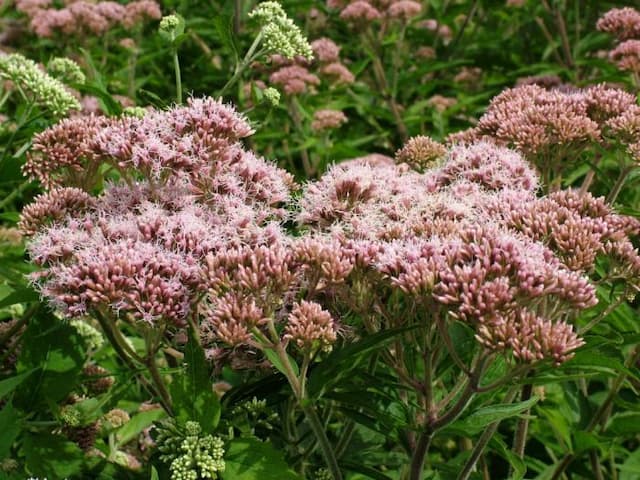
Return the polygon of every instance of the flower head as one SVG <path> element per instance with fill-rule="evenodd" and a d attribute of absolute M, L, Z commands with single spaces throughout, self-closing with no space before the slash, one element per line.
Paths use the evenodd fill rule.
<path fill-rule="evenodd" d="M 80 110 L 80 105 L 75 97 L 65 88 L 64 84 L 42 71 L 36 63 L 19 54 L 15 53 L 7 55 L 0 55 L 0 78 L 13 82 L 21 91 L 28 96 L 28 100 L 36 102 L 51 111 L 54 116 L 61 117 L 66 115 L 71 110 Z"/>
<path fill-rule="evenodd" d="M 298 55 L 302 56 L 310 60 L 313 56 L 313 51 L 307 40 L 304 36 L 301 31 L 287 15 L 280 4 L 274 1 L 267 1 L 259 4 L 249 15 L 252 18 L 256 19 L 262 27 L 261 33 L 264 37 L 264 43 L 269 53 L 279 54 L 290 59 Z"/>

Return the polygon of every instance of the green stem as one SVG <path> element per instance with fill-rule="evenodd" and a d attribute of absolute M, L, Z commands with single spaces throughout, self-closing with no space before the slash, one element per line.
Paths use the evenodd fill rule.
<path fill-rule="evenodd" d="M 182 103 L 182 86 L 180 65 L 178 55 L 177 49 L 175 46 L 173 49 L 173 60 L 175 73 L 176 93 L 176 99 L 178 104 L 181 105 Z"/>
<path fill-rule="evenodd" d="M 307 398 L 303 397 L 304 391 L 303 382 L 299 379 L 292 366 L 291 361 L 284 348 L 282 343 L 278 342 L 273 347 L 283 366 L 283 372 L 291 386 L 298 402 L 317 440 L 330 472 L 335 480 L 342 480 L 342 475 L 335 455 L 326 434 L 324 427 L 315 410 Z"/>
<path fill-rule="evenodd" d="M 524 455 L 527 439 L 529 423 L 529 416 L 530 410 L 529 408 L 518 422 L 512 449 L 516 456 L 522 459 Z M 522 388 L 522 392 L 520 398 L 521 401 L 525 401 L 530 399 L 532 394 L 533 388 L 533 384 L 525 384 Z M 511 474 L 513 474 L 513 467 L 510 467 Z"/>
<path fill-rule="evenodd" d="M 0 165 L 3 164 L 12 146 L 14 140 L 17 134 L 21 128 L 28 124 L 30 120 L 28 118 L 36 102 L 30 102 L 25 110 L 21 115 L 16 125 L 4 147 L 4 151 L 0 160 Z"/>
<path fill-rule="evenodd" d="M 302 406 L 302 409 L 311 428 L 315 435 L 330 472 L 335 480 L 342 480 L 342 474 L 339 467 L 331 445 L 327 437 L 321 421 L 320 420 L 314 408 L 309 404 Z"/>
<path fill-rule="evenodd" d="M 430 444 L 433 437 L 433 432 L 423 432 L 419 437 L 414 454 L 413 454 L 410 467 L 409 480 L 421 480 L 425 461 Z"/>
<path fill-rule="evenodd" d="M 627 377 L 627 373 L 623 372 L 616 377 L 605 400 L 600 406 L 585 429 L 586 432 L 591 432 L 600 424 L 604 422 L 608 415 L 608 412 L 615 399 L 619 391 Z M 557 480 L 561 478 L 565 470 L 572 462 L 575 458 L 575 454 L 569 453 L 563 457 L 553 473 L 551 480 Z M 625 366 L 628 368 L 636 364 L 640 359 L 640 346 L 637 346 L 634 352 L 628 360 Z"/>
<path fill-rule="evenodd" d="M 9 194 L 4 198 L 0 202 L 0 210 L 4 209 L 11 201 L 24 192 L 27 188 L 32 182 L 28 180 L 22 183 Z"/>
<path fill-rule="evenodd" d="M 27 309 L 23 315 L 5 334 L 0 337 L 0 347 L 4 346 L 7 341 L 25 325 L 26 325 L 39 309 L 40 305 L 38 302 Z"/>
<path fill-rule="evenodd" d="M 150 353 L 150 355 L 146 363 L 147 368 L 150 374 L 154 385 L 159 394 L 162 405 L 169 415 L 173 415 L 172 402 L 169 392 L 157 366 L 155 355 Z"/>
<path fill-rule="evenodd" d="M 261 51 L 256 54 L 256 51 L 263 38 L 263 34 L 261 30 L 250 47 L 242 61 L 236 65 L 233 75 L 223 87 L 218 94 L 218 96 L 222 97 L 240 78 L 243 72 L 256 57 L 260 55 Z"/>
<path fill-rule="evenodd" d="M 457 478 L 457 480 L 468 480 L 475 467 L 476 464 L 483 453 L 487 445 L 497 430 L 500 422 L 499 421 L 491 424 L 487 427 L 476 444 L 471 454 Z M 518 393 L 518 387 L 513 387 L 506 395 L 503 404 L 510 404 Z"/>
<path fill-rule="evenodd" d="M 611 205 L 615 202 L 629 174 L 630 174 L 634 167 L 630 166 L 623 169 L 620 173 L 614 185 L 606 198 L 606 202 Z"/>

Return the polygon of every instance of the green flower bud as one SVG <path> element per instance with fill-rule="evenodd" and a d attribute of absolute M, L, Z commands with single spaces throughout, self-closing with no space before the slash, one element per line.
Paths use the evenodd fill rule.
<path fill-rule="evenodd" d="M 13 82 L 18 90 L 24 95 L 26 100 L 34 102 L 50 110 L 53 115 L 58 117 L 65 116 L 71 109 L 80 110 L 81 106 L 78 101 L 66 88 L 63 83 L 41 70 L 36 63 L 15 52 L 14 54 L 0 56 L 0 78 Z"/>
<path fill-rule="evenodd" d="M 176 14 L 172 14 L 162 18 L 159 25 L 159 32 L 162 37 L 168 41 L 172 42 L 180 35 L 184 34 L 185 24 L 184 19 L 180 16 Z"/>
<path fill-rule="evenodd" d="M 87 347 L 92 350 L 98 350 L 104 343 L 104 338 L 101 332 L 82 319 L 74 319 L 69 321 L 70 325 L 75 328 L 78 333 L 83 339 Z"/>
<path fill-rule="evenodd" d="M 130 117 L 143 118 L 147 112 L 145 108 L 137 106 L 132 106 L 134 107 L 125 107 L 122 112 L 122 115 Z"/>
<path fill-rule="evenodd" d="M 272 1 L 268 1 L 260 4 L 249 14 L 250 17 L 257 20 L 262 27 L 261 33 L 264 38 L 264 45 L 269 53 L 279 54 L 287 58 L 292 58 L 299 55 L 311 60 L 313 57 L 312 49 L 308 41 L 301 31 L 287 15 L 279 3 Z"/>
<path fill-rule="evenodd" d="M 48 72 L 54 77 L 65 83 L 69 84 L 71 83 L 82 84 L 85 82 L 86 78 L 80 67 L 77 63 L 70 59 L 62 57 L 56 57 L 49 61 L 47 68 Z"/>
<path fill-rule="evenodd" d="M 267 87 L 269 88 L 264 89 L 262 93 L 266 102 L 275 107 L 279 104 L 281 96 L 280 92 L 276 89 L 272 87 Z"/>

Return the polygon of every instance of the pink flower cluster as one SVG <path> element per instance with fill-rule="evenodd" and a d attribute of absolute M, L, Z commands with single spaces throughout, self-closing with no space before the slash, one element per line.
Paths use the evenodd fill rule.
<path fill-rule="evenodd" d="M 605 13 L 598 21 L 596 25 L 598 30 L 613 34 L 620 40 L 626 40 L 636 38 L 640 38 L 640 12 L 633 8 L 628 7 L 622 8 L 614 8 Z"/>
<path fill-rule="evenodd" d="M 271 84 L 280 86 L 285 93 L 289 95 L 302 94 L 321 83 L 320 76 L 328 79 L 331 85 L 341 85 L 354 83 L 355 78 L 346 66 L 340 61 L 340 47 L 328 38 L 324 37 L 311 42 L 314 55 L 313 63 L 302 57 L 295 57 L 292 61 L 277 55 L 271 56 L 271 64 L 277 68 L 270 75 L 269 80 Z"/>
<path fill-rule="evenodd" d="M 347 122 L 347 116 L 340 110 L 322 109 L 315 112 L 314 113 L 311 125 L 312 130 L 317 131 L 329 130 L 338 128 L 343 124 Z"/>
<path fill-rule="evenodd" d="M 605 13 L 597 22 L 597 28 L 602 31 L 614 34 L 620 43 L 613 49 L 609 53 L 609 58 L 617 65 L 619 69 L 630 71 L 637 76 L 640 75 L 640 12 L 633 8 L 629 7 L 623 8 L 614 8 Z"/>
<path fill-rule="evenodd" d="M 604 280 L 622 280 L 639 289 L 640 257 L 629 237 L 640 234 L 640 222 L 616 214 L 600 199 L 565 190 L 538 199 L 538 177 L 518 153 L 485 141 L 446 150 L 426 137 L 414 138 L 398 156 L 438 153 L 443 158 L 426 170 L 388 159 L 362 158 L 334 166 L 317 181 L 307 183 L 294 203 L 291 193 L 296 186 L 288 174 L 243 148 L 239 141 L 253 130 L 233 108 L 211 99 L 191 99 L 187 106 L 147 113 L 145 117 L 110 120 L 83 131 L 69 120 L 43 133 L 28 169 L 57 185 L 24 210 L 20 226 L 31 237 L 27 251 L 41 269 L 32 280 L 53 306 L 68 317 L 98 312 L 162 329 L 183 327 L 189 314 L 197 321 L 204 344 L 212 357 L 220 358 L 232 349 L 244 354 L 274 343 L 310 354 L 329 349 L 336 342 L 347 312 L 356 312 L 382 329 L 413 321 L 463 321 L 473 328 L 481 348 L 505 354 L 521 362 L 564 361 L 583 343 L 572 327 L 578 313 L 596 303 L 595 289 L 588 277 L 599 257 L 608 257 L 610 271 Z M 96 197 L 73 185 L 86 162 L 116 169 L 122 176 Z M 594 110 L 602 118 L 618 113 L 625 101 L 618 99 Z M 392 316 L 383 314 L 388 307 L 397 312 Z M 47 166 L 36 169 L 38 158 Z M 65 137 L 65 128 L 76 133 Z"/>
<path fill-rule="evenodd" d="M 602 200 L 572 192 L 560 192 L 549 197 L 537 198 L 538 180 L 533 170 L 516 152 L 487 143 L 452 148 L 441 166 L 420 173 L 398 165 L 373 166 L 364 162 L 352 162 L 334 167 L 317 182 L 308 184 L 301 199 L 298 221 L 309 229 L 311 235 L 329 235 L 338 239 L 353 256 L 360 290 L 351 294 L 352 299 L 365 298 L 361 306 L 363 315 L 372 308 L 372 302 L 387 303 L 398 288 L 407 298 L 402 305 L 466 322 L 475 328 L 479 342 L 490 350 L 510 352 L 517 360 L 528 362 L 547 358 L 559 363 L 570 357 L 573 350 L 582 344 L 568 320 L 596 303 L 595 291 L 586 274 L 594 268 L 596 257 L 615 251 L 623 268 L 618 269 L 631 279 L 637 277 L 640 257 L 629 241 L 628 234 L 637 231 L 637 223 L 615 214 Z"/>
<path fill-rule="evenodd" d="M 355 24 L 366 24 L 376 20 L 385 19 L 407 22 L 420 15 L 422 8 L 422 3 L 412 0 L 328 0 L 327 4 L 329 8 L 340 9 L 340 17 L 343 19 Z"/>
<path fill-rule="evenodd" d="M 94 311 L 109 312 L 122 318 L 150 323 L 182 325 L 203 287 L 202 270 L 207 254 L 215 250 L 270 242 L 282 235 L 279 224 L 285 213 L 281 206 L 288 201 L 292 180 L 288 174 L 242 148 L 238 140 L 252 132 L 250 126 L 232 108 L 212 99 L 191 99 L 187 106 L 149 113 L 142 119 L 125 118 L 98 125 L 78 136 L 64 137 L 63 132 L 71 126 L 78 128 L 77 120 L 68 120 L 42 134 L 48 141 L 38 149 L 39 158 L 46 161 L 45 178 L 70 166 L 81 166 L 90 158 L 97 163 L 110 165 L 122 172 L 123 179 L 118 183 L 108 185 L 100 196 L 94 197 L 77 188 L 56 188 L 43 195 L 24 210 L 21 225 L 26 233 L 33 235 L 29 249 L 32 260 L 43 268 L 32 279 L 44 295 L 66 316 L 75 316 Z M 58 179 L 62 183 L 76 177 L 61 175 Z"/>
<path fill-rule="evenodd" d="M 102 1 L 95 3 L 82 0 L 71 2 L 63 8 L 59 9 L 52 7 L 50 0 L 16 0 L 16 8 L 24 13 L 29 17 L 32 30 L 40 37 L 51 37 L 57 33 L 68 35 L 101 35 L 115 27 L 122 27 L 128 30 L 149 19 L 158 20 L 162 15 L 159 4 L 153 0 L 136 0 L 125 5 L 112 1 Z"/>
<path fill-rule="evenodd" d="M 475 127 L 464 132 L 451 135 L 448 140 L 453 143 L 471 142 L 484 138 L 501 144 L 515 147 L 522 152 L 542 170 L 559 170 L 564 166 L 560 163 L 577 157 L 576 153 L 596 142 L 621 142 L 631 145 L 640 141 L 640 111 L 635 96 L 620 89 L 602 84 L 582 89 L 546 89 L 538 85 L 532 84 L 508 89 L 492 99 L 491 103 Z"/>

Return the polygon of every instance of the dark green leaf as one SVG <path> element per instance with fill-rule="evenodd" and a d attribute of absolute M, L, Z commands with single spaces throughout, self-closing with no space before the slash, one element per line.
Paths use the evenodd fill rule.
<path fill-rule="evenodd" d="M 8 378 L 4 380 L 0 381 L 0 400 L 6 395 L 13 391 L 35 371 L 38 370 L 35 368 L 30 370 L 14 376 Z"/>
<path fill-rule="evenodd" d="M 240 438 L 232 440 L 224 457 L 226 466 L 222 476 L 223 480 L 302 480 L 302 478 L 292 471 L 286 463 L 281 452 L 279 452 L 268 443 L 252 438 Z"/>
<path fill-rule="evenodd" d="M 148 427 L 166 415 L 163 409 L 155 409 L 142 412 L 135 415 L 117 431 L 117 442 L 119 446 L 125 445 L 127 443 L 138 436 L 142 430 Z"/>
<path fill-rule="evenodd" d="M 17 373 L 29 372 L 39 368 L 37 373 L 31 375 L 17 388 L 14 404 L 26 410 L 32 410 L 36 402 L 56 402 L 66 397 L 74 388 L 79 377 L 78 375 L 85 362 L 86 348 L 82 339 L 75 328 L 58 320 L 51 313 L 41 310 L 39 314 L 33 317 L 23 337 L 22 349 L 18 358 L 17 367 Z"/>
<path fill-rule="evenodd" d="M 21 303 L 31 302 L 38 301 L 40 297 L 38 293 L 33 289 L 29 287 L 26 287 L 19 290 L 16 290 L 10 293 L 6 296 L 0 299 L 0 308 L 2 308 L 13 305 Z"/>
<path fill-rule="evenodd" d="M 0 412 L 0 460 L 6 458 L 10 453 L 11 447 L 21 431 L 22 426 L 18 411 L 9 402 Z"/>
<path fill-rule="evenodd" d="M 525 401 L 509 404 L 499 404 L 481 408 L 473 412 L 467 417 L 459 422 L 455 422 L 454 425 L 470 433 L 474 432 L 478 432 L 488 425 L 520 414 L 535 405 L 539 400 L 538 396 L 534 396 Z"/>
<path fill-rule="evenodd" d="M 185 374 L 175 376 L 170 388 L 173 401 L 174 414 L 179 423 L 183 424 L 189 421 L 199 422 L 204 432 L 210 433 L 214 431 L 219 422 L 221 410 L 219 399 L 213 391 L 208 364 L 203 350 L 192 331 L 185 350 L 184 360 L 186 363 Z"/>
<path fill-rule="evenodd" d="M 62 479 L 80 474 L 82 470 L 84 456 L 84 452 L 74 443 L 67 440 L 62 436 L 47 434 L 39 434 L 33 435 L 29 434 L 24 437 L 23 448 L 26 458 L 26 463 L 27 467 L 32 474 L 45 478 Z"/>

